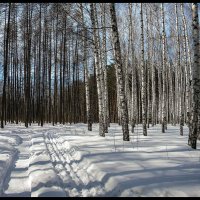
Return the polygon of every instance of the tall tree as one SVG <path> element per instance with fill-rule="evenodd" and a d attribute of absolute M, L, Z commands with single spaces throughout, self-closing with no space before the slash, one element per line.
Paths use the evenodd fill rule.
<path fill-rule="evenodd" d="M 167 65 L 166 60 L 166 45 L 165 40 L 166 36 L 165 29 L 165 19 L 164 15 L 165 17 L 164 9 L 164 5 L 162 2 L 161 6 L 162 18 L 162 76 L 163 88 L 162 105 L 162 132 L 164 133 L 167 126 L 166 109 L 166 63 Z"/>
<path fill-rule="evenodd" d="M 141 2 L 140 6 L 141 28 L 141 78 L 142 86 L 141 90 L 142 98 L 142 117 L 143 131 L 143 135 L 146 136 L 147 134 L 147 129 L 146 124 L 147 120 L 146 113 L 147 112 L 146 105 L 146 99 L 147 95 L 146 84 L 147 86 L 146 81 L 145 67 L 144 58 L 144 35 L 143 31 L 144 33 L 143 22 L 143 5 Z"/>
<path fill-rule="evenodd" d="M 109 116 L 108 99 L 108 94 L 107 77 L 107 59 L 106 36 L 106 4 L 103 3 L 99 6 L 101 6 L 101 22 L 103 29 L 102 38 L 103 36 L 102 43 L 102 66 L 104 82 L 104 115 L 104 123 L 105 133 L 108 133 L 109 120 Z"/>
<path fill-rule="evenodd" d="M 129 29 L 130 45 L 130 49 L 131 61 L 130 63 L 132 75 L 131 83 L 132 85 L 132 89 L 131 94 L 132 92 L 131 105 L 131 130 L 132 134 L 134 132 L 134 128 L 136 123 L 136 119 L 137 105 L 137 93 L 136 76 L 136 66 L 134 60 L 135 62 L 135 55 L 133 43 L 133 26 L 132 9 L 132 3 L 129 3 L 129 22 L 130 26 Z"/>
<path fill-rule="evenodd" d="M 184 6 L 182 2 L 181 5 L 182 20 L 183 24 L 183 30 L 184 52 L 184 62 L 186 78 L 186 115 L 187 117 L 186 122 L 188 125 L 190 118 L 190 95 L 191 93 L 190 88 L 191 70 L 191 56 L 189 43 L 188 34 L 187 24 L 184 11 Z M 187 53 L 186 51 L 187 49 Z"/>
<path fill-rule="evenodd" d="M 96 77 L 97 85 L 99 109 L 99 135 L 105 137 L 104 121 L 103 110 L 103 106 L 102 87 L 101 83 L 102 77 L 101 77 L 102 75 L 100 67 L 100 63 L 99 58 L 100 58 L 98 46 L 98 41 L 97 28 L 97 24 L 95 14 L 94 4 L 92 3 L 90 4 L 91 14 L 91 18 L 93 30 L 93 45 L 95 60 L 95 67 Z"/>
<path fill-rule="evenodd" d="M 8 6 L 8 19 L 7 24 L 4 25 L 8 25 L 6 27 L 6 33 L 5 46 L 4 65 L 4 74 L 3 89 L 2 102 L 2 106 L 1 123 L 1 128 L 4 128 L 4 124 L 3 123 L 5 119 L 6 121 L 5 117 L 6 105 L 6 85 L 8 69 L 8 49 L 9 41 L 10 27 L 10 23 L 11 7 L 11 3 L 9 3 Z"/>
<path fill-rule="evenodd" d="M 110 3 L 110 11 L 112 30 L 112 39 L 114 47 L 115 63 L 117 74 L 117 76 L 119 80 L 119 88 L 120 102 L 121 118 L 122 122 L 123 140 L 125 141 L 129 141 L 129 129 L 128 124 L 129 120 L 128 117 L 128 113 L 127 100 L 125 94 L 125 83 L 122 65 L 121 53 L 119 39 L 117 22 L 115 9 L 115 5 L 114 3 Z"/>
<path fill-rule="evenodd" d="M 89 91 L 89 77 L 88 73 L 87 58 L 87 30 L 85 26 L 84 16 L 83 11 L 83 7 L 82 3 L 80 4 L 81 12 L 82 23 L 83 29 L 83 33 L 81 34 L 83 34 L 82 38 L 83 42 L 83 51 L 84 53 L 83 58 L 84 72 L 85 84 L 85 88 L 86 104 L 86 112 L 87 118 L 88 130 L 91 131 L 92 131 L 92 127 L 91 110 L 90 100 Z"/>
<path fill-rule="evenodd" d="M 199 25 L 198 8 L 198 4 L 196 3 L 192 3 L 192 20 L 193 18 L 192 25 L 193 42 L 194 60 L 192 70 L 192 89 L 191 87 L 192 93 L 192 103 L 191 116 L 191 120 L 189 126 L 189 138 L 188 142 L 190 146 L 194 149 L 196 149 L 196 143 L 199 132 L 200 131 L 198 121 L 200 117 L 200 76 L 199 57 Z"/>

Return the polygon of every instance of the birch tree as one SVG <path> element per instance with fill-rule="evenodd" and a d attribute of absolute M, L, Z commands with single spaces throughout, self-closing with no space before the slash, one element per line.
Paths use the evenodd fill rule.
<path fill-rule="evenodd" d="M 106 5 L 107 4 L 103 3 L 101 5 L 100 3 L 101 9 L 101 22 L 103 31 L 102 51 L 102 66 L 103 70 L 104 86 L 104 102 L 105 110 L 104 117 L 105 133 L 108 133 L 108 127 L 110 126 L 109 119 L 109 115 L 108 98 L 108 94 L 107 77 L 107 53 L 106 34 L 107 36 L 106 27 Z"/>
<path fill-rule="evenodd" d="M 186 79 L 186 117 L 187 115 L 186 123 L 188 124 L 190 120 L 190 103 L 191 99 L 190 96 L 191 92 L 190 90 L 191 72 L 191 55 L 189 43 L 188 32 L 187 24 L 184 11 L 184 5 L 182 2 L 181 5 L 182 20 L 183 24 L 184 44 L 184 58 L 185 62 L 184 63 L 185 67 Z M 186 54 L 186 50 L 187 48 L 187 52 Z"/>
<path fill-rule="evenodd" d="M 146 76 L 145 72 L 146 70 L 145 71 L 144 54 L 144 36 L 143 29 L 144 31 L 143 24 L 143 5 L 141 2 L 140 6 L 140 10 L 141 24 L 141 78 L 142 86 L 141 90 L 142 100 L 142 117 L 143 131 L 143 135 L 146 136 L 147 134 L 147 129 L 146 124 L 147 120 L 146 113 L 147 112 L 146 105 L 146 98 L 147 94 L 146 89 Z"/>
<path fill-rule="evenodd" d="M 89 91 L 89 85 L 88 74 L 87 57 L 87 30 L 85 26 L 83 11 L 83 7 L 82 3 L 80 4 L 81 8 L 81 14 L 83 30 L 83 38 L 82 36 L 83 44 L 83 54 L 84 52 L 83 59 L 84 70 L 85 84 L 85 88 L 86 104 L 86 113 L 87 117 L 88 129 L 90 131 L 92 131 L 92 127 L 91 110 L 90 102 Z"/>
<path fill-rule="evenodd" d="M 199 126 L 198 121 L 200 117 L 200 77 L 199 58 L 199 27 L 198 8 L 198 4 L 196 3 L 192 3 L 192 20 L 193 18 L 192 25 L 193 43 L 194 59 L 193 57 L 194 60 L 192 68 L 192 89 L 191 87 L 192 93 L 192 103 L 191 116 L 191 120 L 189 126 L 189 137 L 188 144 L 194 149 L 196 149 L 196 143 L 199 132 Z"/>
<path fill-rule="evenodd" d="M 123 140 L 125 141 L 129 141 L 129 129 L 128 124 L 129 120 L 128 117 L 128 113 L 127 100 L 125 94 L 125 83 L 122 65 L 121 53 L 119 39 L 117 22 L 115 9 L 115 5 L 114 3 L 110 3 L 109 5 L 110 7 L 110 11 L 112 30 L 112 39 L 114 47 L 115 66 L 116 67 L 117 75 L 117 76 L 119 80 L 119 90 L 120 102 L 121 118 L 122 122 Z"/>
<path fill-rule="evenodd" d="M 133 133 L 136 122 L 137 104 L 137 96 L 136 76 L 136 66 L 134 62 L 135 58 L 134 54 L 133 39 L 133 26 L 132 9 L 132 3 L 129 3 L 129 18 L 130 28 L 129 26 L 130 47 L 131 63 L 130 63 L 132 75 L 132 80 L 131 85 L 132 83 L 132 89 L 131 94 L 132 92 L 131 105 L 131 132 Z"/>
<path fill-rule="evenodd" d="M 162 2 L 161 6 L 162 20 L 162 72 L 163 88 L 162 105 L 162 132 L 164 133 L 166 129 L 167 125 L 166 112 L 166 81 L 165 83 L 166 79 L 166 49 L 165 36 L 166 38 L 165 31 L 165 25 L 164 10 L 164 6 Z"/>
<path fill-rule="evenodd" d="M 97 87 L 98 94 L 99 112 L 99 135 L 105 137 L 104 126 L 103 106 L 102 88 L 101 81 L 102 77 L 101 79 L 100 63 L 99 58 L 100 58 L 98 46 L 98 42 L 97 37 L 98 37 L 97 32 L 97 27 L 96 23 L 95 16 L 94 4 L 92 3 L 90 4 L 91 14 L 91 18 L 93 30 L 93 45 L 95 60 L 95 69 L 96 73 Z"/>

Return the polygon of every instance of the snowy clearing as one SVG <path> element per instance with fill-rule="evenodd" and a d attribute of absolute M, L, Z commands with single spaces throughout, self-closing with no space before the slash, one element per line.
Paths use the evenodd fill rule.
<path fill-rule="evenodd" d="M 44 127 L 39 127 L 35 124 L 26 129 L 23 124 L 19 125 L 8 124 L 5 129 L 0 131 L 0 196 L 63 196 L 200 196 L 199 186 L 200 186 L 200 149 L 198 143 L 196 151 L 187 145 L 188 135 L 188 129 L 185 125 L 183 137 L 179 135 L 179 126 L 168 126 L 166 133 L 162 133 L 160 125 L 148 128 L 148 136 L 143 136 L 141 124 L 137 126 L 134 134 L 130 133 L 130 142 L 123 142 L 121 127 L 116 124 L 112 124 L 105 138 L 98 136 L 98 124 L 94 124 L 92 133 L 87 131 L 87 125 L 83 124 L 53 126 L 45 123 Z"/>

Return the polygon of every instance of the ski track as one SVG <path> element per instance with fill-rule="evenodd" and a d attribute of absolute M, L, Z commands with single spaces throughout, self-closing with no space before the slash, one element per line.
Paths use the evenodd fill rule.
<path fill-rule="evenodd" d="M 66 192 L 71 196 L 90 196 L 101 195 L 105 193 L 105 189 L 103 187 L 100 182 L 96 184 L 94 177 L 90 174 L 86 171 L 88 170 L 84 168 L 77 163 L 76 162 L 74 158 L 77 153 L 78 155 L 78 151 L 74 155 L 73 152 L 68 151 L 64 145 L 63 146 L 64 141 L 60 140 L 58 136 L 51 132 L 49 134 L 48 131 L 45 135 L 45 143 L 47 144 L 47 148 L 50 154 L 52 163 L 53 163 L 56 171 L 58 175 L 62 181 Z M 70 163 L 74 163 L 72 164 L 70 166 Z"/>
<path fill-rule="evenodd" d="M 28 131 L 20 131 L 20 132 L 21 143 L 15 148 L 18 150 L 18 154 L 16 157 L 13 170 L 11 171 L 9 176 L 6 179 L 4 185 L 3 192 L 3 196 L 30 196 L 31 191 L 30 186 L 28 171 L 29 165 L 29 161 L 30 153 L 29 149 L 30 145 L 30 135 Z M 14 134 L 18 135 L 20 133 L 14 130 L 13 133 Z M 18 187 L 15 186 L 18 185 Z"/>
<path fill-rule="evenodd" d="M 3 192 L 2 196 L 9 197 L 68 197 L 116 196 L 145 196 L 146 194 L 150 196 L 174 196 L 178 195 L 185 196 L 192 195 L 191 191 L 187 187 L 188 182 L 193 184 L 195 195 L 199 196 L 197 187 L 198 189 L 200 155 L 199 150 L 193 150 L 185 144 L 181 145 L 183 137 L 175 136 L 179 141 L 171 141 L 171 135 L 165 134 L 165 138 L 159 139 L 164 136 L 158 134 L 154 136 L 152 133 L 157 129 L 149 130 L 150 134 L 146 137 L 142 137 L 141 130 L 135 131 L 137 135 L 132 133 L 130 142 L 126 142 L 124 150 L 124 142 L 121 142 L 122 137 L 119 132 L 114 126 L 107 140 L 108 146 L 104 153 L 105 142 L 104 138 L 99 138 L 94 133 L 98 134 L 98 128 L 94 129 L 93 136 L 90 141 L 80 145 L 80 139 L 85 133 L 84 128 L 68 127 L 54 127 L 38 129 L 33 126 L 31 129 L 20 128 L 17 130 L 11 129 L 8 137 L 14 137 L 18 142 L 10 144 L 16 151 L 16 155 L 13 154 L 14 160 L 6 172 L 7 177 L 3 183 Z M 123 172 L 120 166 L 128 160 L 132 159 L 131 154 L 136 159 L 128 163 Z M 178 183 L 174 190 L 170 192 L 174 180 Z M 95 153 L 90 155 L 94 147 L 97 149 Z M 163 167 L 162 162 L 167 162 L 166 168 Z M 2 144 L 6 144 L 6 138 L 4 138 Z M 149 140 L 154 148 L 149 147 Z M 160 156 L 157 163 L 156 156 Z M 161 189 L 168 186 L 170 189 Z M 175 131 L 168 129 L 169 133 Z M 125 151 L 124 158 L 121 153 Z M 118 162 L 113 166 L 114 160 Z M 183 187 L 179 185 L 182 181 Z M 158 190 L 154 188 L 157 184 Z M 153 136 L 155 141 L 151 141 Z M 170 140 L 170 144 L 165 142 Z M 94 142 L 98 139 L 97 143 Z"/>
<path fill-rule="evenodd" d="M 40 131 L 33 131 L 23 130 L 21 131 L 13 131 L 12 133 L 20 136 L 22 141 L 17 147 L 18 153 L 12 170 L 5 181 L 2 196 L 8 197 L 9 196 L 21 197 L 23 196 L 27 197 L 44 196 L 72 196 L 70 197 L 79 196 L 97 196 L 105 195 L 105 189 L 101 182 L 97 181 L 87 170 L 84 166 L 88 166 L 88 163 L 78 163 L 76 160 L 76 155 L 80 153 L 77 150 L 66 148 L 66 141 L 56 135 L 55 130 Z M 49 178 L 43 179 L 45 170 L 48 170 Z M 19 188 L 15 186 L 19 184 Z M 52 177 L 52 181 L 49 177 Z"/>

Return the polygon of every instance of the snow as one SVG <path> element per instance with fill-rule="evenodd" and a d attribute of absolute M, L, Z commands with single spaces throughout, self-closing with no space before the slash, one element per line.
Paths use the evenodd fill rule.
<path fill-rule="evenodd" d="M 73 196 L 133 196 L 137 197 L 144 196 L 159 196 L 166 197 L 181 196 L 185 197 L 194 196 L 200 196 L 199 185 L 200 187 L 200 150 L 198 142 L 196 151 L 187 145 L 188 135 L 188 128 L 184 125 L 184 136 L 179 136 L 179 126 L 173 126 L 169 125 L 166 133 L 161 133 L 161 126 L 157 125 L 148 129 L 148 136 L 142 136 L 142 126 L 138 125 L 135 129 L 135 133 L 130 133 L 130 141 L 123 141 L 121 127 L 116 124 L 111 124 L 105 138 L 98 135 L 98 124 L 93 124 L 93 132 L 87 131 L 87 124 L 76 124 L 56 125 L 46 124 L 42 127 L 38 127 L 36 123 L 26 129 L 23 124 L 16 125 L 8 124 L 5 128 L 0 130 L 0 196 L 29 196 L 33 197 L 44 196 L 54 196 L 58 197 Z"/>
<path fill-rule="evenodd" d="M 15 158 L 17 153 L 17 151 L 15 147 L 17 145 L 20 143 L 20 140 L 18 136 L 14 136 L 10 134 L 12 133 L 8 131 L 1 131 L 0 138 L 0 194 L 2 193 L 4 181 L 6 178 L 6 177 L 10 171 Z"/>

